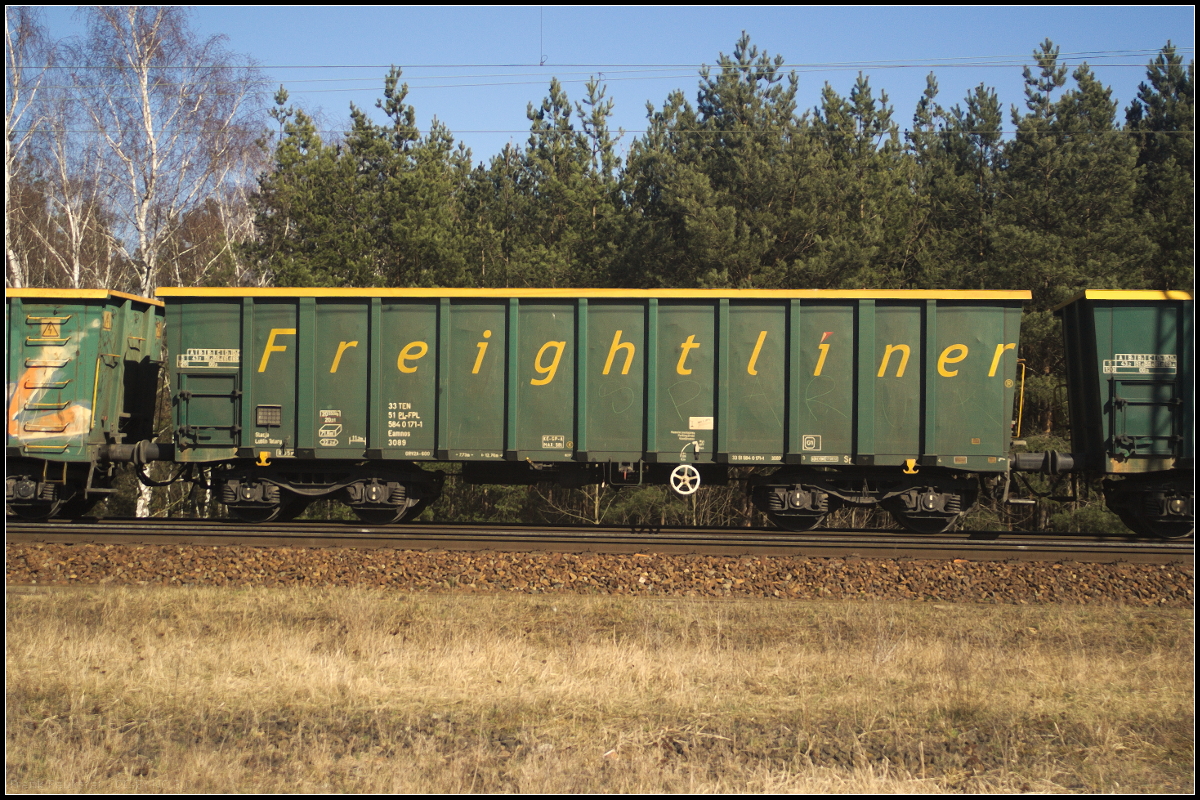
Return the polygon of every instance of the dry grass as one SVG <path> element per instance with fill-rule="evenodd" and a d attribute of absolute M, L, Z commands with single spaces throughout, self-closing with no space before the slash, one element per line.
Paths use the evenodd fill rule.
<path fill-rule="evenodd" d="M 79 589 L 8 596 L 6 790 L 24 792 L 815 792 L 1191 791 L 1193 783 L 1193 647 L 1191 611 L 1110 607 L 1013 607 L 867 602 L 804 602 L 504 596 L 404 595 L 361 590 Z"/>

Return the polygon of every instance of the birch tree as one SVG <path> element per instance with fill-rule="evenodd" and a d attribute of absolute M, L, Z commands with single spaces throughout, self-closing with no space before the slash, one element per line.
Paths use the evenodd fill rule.
<path fill-rule="evenodd" d="M 37 101 L 54 53 L 37 9 L 5 6 L 6 67 L 5 118 L 5 153 L 4 164 L 6 285 L 18 289 L 28 284 L 28 256 L 17 240 L 18 221 L 13 217 L 19 215 L 25 204 L 13 202 L 17 185 L 26 175 L 30 145 L 44 121 L 37 106 Z"/>
<path fill-rule="evenodd" d="M 72 81 L 91 130 L 105 151 L 104 184 L 108 193 L 106 205 L 112 209 L 117 252 L 133 265 L 135 291 L 150 296 L 167 267 L 165 257 L 187 214 L 202 206 L 208 199 L 236 195 L 232 188 L 247 181 L 261 151 L 256 141 L 262 129 L 262 76 L 247 59 L 227 52 L 222 35 L 200 40 L 189 27 L 188 10 L 176 7 L 96 7 L 87 11 L 87 33 L 72 54 Z M 188 282 L 202 282 L 204 275 L 191 274 Z"/>
<path fill-rule="evenodd" d="M 44 194 L 42 207 L 37 209 L 38 219 L 25 219 L 24 237 L 47 265 L 45 283 L 58 287 L 81 288 L 104 288 L 122 286 L 127 282 L 124 272 L 125 260 L 116 256 L 113 235 L 107 222 L 111 215 L 105 207 L 104 155 L 96 139 L 78 132 L 88 125 L 69 87 L 58 83 L 43 90 L 40 105 L 43 122 L 31 159 L 37 170 L 38 185 Z"/>

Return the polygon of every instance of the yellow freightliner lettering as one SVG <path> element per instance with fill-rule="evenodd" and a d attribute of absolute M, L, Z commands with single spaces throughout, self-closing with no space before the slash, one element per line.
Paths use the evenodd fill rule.
<path fill-rule="evenodd" d="M 624 350 L 626 354 L 624 365 L 621 372 L 622 375 L 627 375 L 636 351 L 634 344 L 620 341 L 623 330 L 617 330 L 614 335 L 613 339 L 602 374 L 607 375 L 609 374 L 612 364 L 618 350 Z"/>
<path fill-rule="evenodd" d="M 268 340 L 258 370 L 259 373 L 265 372 L 271 352 L 282 352 L 287 349 L 287 345 L 275 345 L 274 343 L 277 335 L 296 335 L 296 329 L 292 328 L 272 328 L 269 333 Z"/>
<path fill-rule="evenodd" d="M 358 346 L 359 342 L 357 341 L 341 341 L 330 369 L 330 373 L 336 373 L 340 363 L 343 354 L 346 349 Z"/>
<path fill-rule="evenodd" d="M 962 344 L 955 344 L 946 348 L 941 354 L 938 361 L 938 373 L 944 377 L 953 377 L 958 375 L 959 370 L 950 370 L 946 369 L 946 365 L 960 362 L 966 358 L 969 352 L 968 347 Z M 953 351 L 958 351 L 958 355 L 954 356 L 949 355 Z"/>
<path fill-rule="evenodd" d="M 481 366 L 488 346 L 488 342 L 484 341 L 476 343 L 479 351 L 472 370 L 472 374 L 478 374 Z M 492 330 L 484 330 L 483 335 L 484 339 L 488 339 L 492 334 Z"/>
<path fill-rule="evenodd" d="M 755 367 L 762 347 L 768 332 L 764 330 L 760 332 L 758 339 L 747 366 L 747 373 L 755 377 L 758 373 Z"/>
<path fill-rule="evenodd" d="M 897 378 L 902 378 L 910 355 L 910 349 L 908 345 L 900 344 L 898 345 L 887 345 L 880 366 L 877 377 L 884 377 L 892 353 L 897 351 L 901 352 L 901 358 L 896 375 Z"/>
<path fill-rule="evenodd" d="M 534 378 L 530 381 L 532 385 L 545 385 L 550 383 L 555 375 L 564 349 L 566 345 L 566 341 L 548 341 L 540 349 L 535 360 L 535 371 L 546 376 L 541 379 Z M 550 365 L 546 366 L 542 364 L 543 357 L 547 350 L 553 348 L 556 352 Z"/>
<path fill-rule="evenodd" d="M 816 376 L 820 376 L 831 344 L 826 343 L 822 343 L 817 346 L 821 352 L 815 367 L 813 375 Z"/>
<path fill-rule="evenodd" d="M 418 366 L 407 366 L 405 362 L 418 360 L 427 354 L 428 350 L 428 346 L 426 342 L 418 341 L 414 341 L 405 346 L 399 353 L 397 361 L 397 366 L 400 371 L 404 373 L 416 373 Z"/>
<path fill-rule="evenodd" d="M 694 342 L 695 335 L 689 335 L 686 341 L 680 344 L 682 352 L 677 365 L 677 373 L 681 375 L 688 375 L 692 374 L 692 370 L 684 367 L 685 362 L 690 350 L 696 348 L 700 347 L 700 344 Z"/>
<path fill-rule="evenodd" d="M 988 375 L 988 377 L 995 377 L 999 363 L 1004 352 L 1010 349 L 1016 350 L 1016 343 L 1009 343 L 1007 344 L 1001 343 L 997 345 Z"/>

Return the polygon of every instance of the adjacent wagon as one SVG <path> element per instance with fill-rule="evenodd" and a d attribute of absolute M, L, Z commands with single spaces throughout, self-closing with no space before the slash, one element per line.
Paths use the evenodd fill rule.
<path fill-rule="evenodd" d="M 145 447 L 152 440 L 158 376 L 163 357 L 163 304 L 159 301 L 106 290 L 10 289 L 6 291 L 7 334 L 6 506 L 16 513 L 32 519 L 54 515 L 80 515 L 112 490 L 113 462 L 134 460 L 139 442 Z"/>
<path fill-rule="evenodd" d="M 1064 465 L 1067 469 L 1102 476 L 1107 505 L 1132 529 L 1146 535 L 1187 536 L 1194 529 L 1193 489 L 1194 429 L 1194 311 L 1192 294 L 1179 291 L 1088 290 L 1056 309 L 1063 322 L 1067 360 L 1067 371 L 1072 441 L 1071 464 Z"/>

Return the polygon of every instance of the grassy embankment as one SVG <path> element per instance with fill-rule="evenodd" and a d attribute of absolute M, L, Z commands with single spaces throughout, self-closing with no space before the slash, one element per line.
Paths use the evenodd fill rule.
<path fill-rule="evenodd" d="M 6 790 L 22 792 L 434 792 L 891 792 L 1000 791 L 1187 792 L 1193 787 L 1193 637 L 1191 611 L 1110 607 L 940 605 L 923 603 L 765 601 L 400 594 L 361 590 L 77 589 L 8 596 Z"/>

